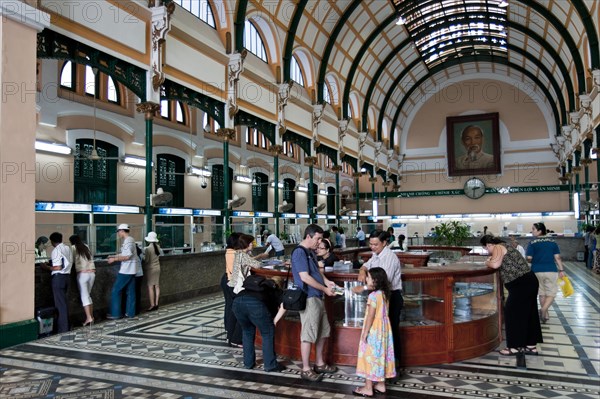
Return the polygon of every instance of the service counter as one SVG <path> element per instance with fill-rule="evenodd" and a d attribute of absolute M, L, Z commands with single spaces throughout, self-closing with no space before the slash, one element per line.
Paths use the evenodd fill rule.
<path fill-rule="evenodd" d="M 454 362 L 483 355 L 493 350 L 502 341 L 499 280 L 497 272 L 484 266 L 483 262 L 466 260 L 450 265 L 403 269 L 403 293 L 405 302 L 400 324 L 402 341 L 401 363 L 405 366 L 425 365 Z M 341 365 L 356 365 L 358 345 L 367 295 L 351 293 L 352 287 L 363 284 L 357 281 L 358 274 L 356 270 L 325 273 L 328 278 L 344 288 L 344 295 L 325 298 L 325 304 L 332 329 L 332 334 L 325 347 L 326 361 Z M 275 346 L 278 354 L 300 360 L 300 320 L 297 312 L 289 312 L 277 325 Z M 254 272 L 261 275 L 286 277 L 287 269 L 274 267 L 273 269 L 259 269 Z"/>
<path fill-rule="evenodd" d="M 417 250 L 401 251 L 392 249 L 392 253 L 393 251 L 399 259 L 403 265 L 411 265 L 414 267 L 423 267 L 427 266 L 429 260 L 432 254 L 432 252 Z M 373 255 L 372 251 L 367 251 L 358 253 L 359 258 L 364 262 L 367 262 Z"/>

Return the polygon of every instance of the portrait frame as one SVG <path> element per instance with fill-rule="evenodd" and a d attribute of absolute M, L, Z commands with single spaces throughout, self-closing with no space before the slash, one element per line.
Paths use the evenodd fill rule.
<path fill-rule="evenodd" d="M 499 113 L 492 113 L 457 116 L 450 116 L 446 118 L 447 145 L 448 176 L 466 176 L 500 174 L 501 170 L 500 148 L 499 125 Z M 483 135 L 483 141 L 481 150 L 483 158 L 477 161 L 474 155 L 473 162 L 473 166 L 469 166 L 470 161 L 466 161 L 470 153 L 462 142 L 462 134 L 465 129 L 473 126 L 479 127 Z"/>

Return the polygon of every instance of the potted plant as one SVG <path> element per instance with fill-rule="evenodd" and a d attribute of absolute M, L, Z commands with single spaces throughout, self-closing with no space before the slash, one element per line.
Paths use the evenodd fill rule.
<path fill-rule="evenodd" d="M 434 227 L 435 237 L 434 235 L 433 240 L 436 245 L 455 246 L 462 246 L 467 239 L 471 237 L 470 227 L 465 223 L 457 221 L 452 221 L 448 222 L 442 222 Z"/>

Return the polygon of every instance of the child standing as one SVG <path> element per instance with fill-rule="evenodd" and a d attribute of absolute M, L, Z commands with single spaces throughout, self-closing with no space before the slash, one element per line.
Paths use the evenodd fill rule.
<path fill-rule="evenodd" d="M 386 378 L 392 378 L 396 376 L 394 360 L 393 340 L 390 321 L 388 315 L 388 304 L 390 293 L 390 285 L 385 270 L 379 267 L 369 269 L 366 279 L 368 289 L 373 291 L 368 295 L 365 318 L 358 348 L 357 375 L 365 379 L 365 386 L 357 387 L 353 392 L 354 396 L 372 397 L 374 392 L 381 393 L 386 392 L 385 383 Z"/>

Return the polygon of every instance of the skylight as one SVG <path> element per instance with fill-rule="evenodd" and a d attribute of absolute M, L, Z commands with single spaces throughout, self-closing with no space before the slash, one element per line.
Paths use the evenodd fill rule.
<path fill-rule="evenodd" d="M 405 25 L 423 60 L 430 68 L 449 59 L 464 56 L 490 55 L 506 57 L 507 53 L 506 7 L 501 5 L 502 1 L 498 0 L 394 0 L 399 20 Z"/>

